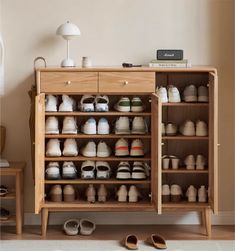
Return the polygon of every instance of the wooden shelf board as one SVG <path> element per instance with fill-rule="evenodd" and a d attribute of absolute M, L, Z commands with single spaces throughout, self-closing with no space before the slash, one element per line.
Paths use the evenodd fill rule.
<path fill-rule="evenodd" d="M 176 202 L 178 203 L 171 202 L 167 203 L 163 203 L 162 206 L 163 209 L 195 209 L 193 208 L 197 209 L 210 207 L 209 206 L 209 204 L 207 203 L 191 202 L 184 201 L 180 202 Z"/>
<path fill-rule="evenodd" d="M 210 138 L 207 136 L 203 137 L 199 136 L 187 136 L 177 135 L 175 136 L 162 136 L 162 140 L 207 140 Z"/>
<path fill-rule="evenodd" d="M 17 216 L 14 215 L 10 216 L 8 220 L 0 220 L 0 222 L 1 224 L 8 223 L 16 222 L 16 217 Z"/>
<path fill-rule="evenodd" d="M 15 192 L 12 192 L 8 193 L 8 194 L 4 196 L 0 196 L 0 200 L 9 200 L 17 198 L 16 197 L 16 196 Z"/>
<path fill-rule="evenodd" d="M 208 169 L 202 170 L 188 170 L 184 168 L 180 168 L 175 170 L 171 169 L 166 170 L 162 169 L 162 173 L 166 173 L 179 174 L 208 174 Z"/>
<path fill-rule="evenodd" d="M 151 157 L 149 155 L 145 157 L 115 157 L 115 156 L 100 158 L 102 157 L 86 157 L 82 156 L 70 157 L 71 156 L 65 157 L 66 156 L 58 157 L 45 157 L 45 161 L 84 161 L 88 160 L 99 161 L 150 161 L 151 159 Z"/>
<path fill-rule="evenodd" d="M 165 107 L 193 107 L 191 106 L 196 107 L 208 107 L 209 105 L 210 104 L 206 102 L 204 103 L 194 103 L 186 102 L 183 102 L 179 103 L 162 103 L 162 106 Z"/>
<path fill-rule="evenodd" d="M 45 184 L 150 184 L 150 180 L 119 180 L 113 179 L 105 180 L 99 179 L 101 180 L 89 180 L 75 179 L 73 180 L 45 180 Z"/>
<path fill-rule="evenodd" d="M 101 135 L 95 134 L 97 135 L 78 134 L 53 134 L 55 135 L 50 134 L 46 134 L 45 137 L 46 138 L 71 138 L 92 139 L 90 138 L 97 139 L 106 139 L 111 138 L 109 139 L 116 138 L 132 138 L 136 139 L 137 138 L 150 139 L 151 137 L 151 135 L 150 134 L 142 135 L 138 134 L 128 135 L 121 134 L 123 135 L 113 134 Z"/>
<path fill-rule="evenodd" d="M 45 112 L 45 115 L 48 116 L 151 116 L 151 112 L 119 112 L 115 111 L 105 112 L 82 112 L 76 111 L 78 112 Z"/>

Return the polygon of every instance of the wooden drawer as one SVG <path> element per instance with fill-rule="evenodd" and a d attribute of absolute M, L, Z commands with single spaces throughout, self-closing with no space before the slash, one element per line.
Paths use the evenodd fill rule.
<path fill-rule="evenodd" d="M 40 81 L 40 92 L 51 93 L 93 93 L 98 92 L 98 73 L 96 72 L 41 72 Z"/>
<path fill-rule="evenodd" d="M 151 93 L 155 92 L 155 73 L 153 72 L 101 72 L 103 73 L 99 73 L 99 92 L 102 93 Z"/>

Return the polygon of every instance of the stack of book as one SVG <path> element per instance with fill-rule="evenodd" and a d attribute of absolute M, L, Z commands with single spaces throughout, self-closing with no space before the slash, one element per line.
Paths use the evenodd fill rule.
<path fill-rule="evenodd" d="M 162 60 L 154 59 L 149 62 L 149 67 L 153 67 L 168 68 L 184 68 L 191 67 L 191 65 L 189 64 L 187 59 L 177 60 Z"/>

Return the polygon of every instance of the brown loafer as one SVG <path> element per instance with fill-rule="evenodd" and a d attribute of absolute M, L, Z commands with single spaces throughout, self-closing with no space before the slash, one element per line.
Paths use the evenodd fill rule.
<path fill-rule="evenodd" d="M 137 250 L 138 248 L 137 243 L 138 245 L 138 240 L 137 236 L 133 235 L 129 235 L 125 237 L 122 242 L 123 246 L 125 246 L 127 249 L 132 250 Z"/>
<path fill-rule="evenodd" d="M 146 242 L 151 245 L 158 249 L 165 249 L 167 248 L 165 240 L 163 237 L 157 234 L 153 234 L 148 238 L 147 238 Z"/>

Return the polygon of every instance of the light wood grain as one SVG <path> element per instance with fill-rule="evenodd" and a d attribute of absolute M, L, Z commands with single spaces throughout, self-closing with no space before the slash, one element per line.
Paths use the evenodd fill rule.
<path fill-rule="evenodd" d="M 151 116 L 151 112 L 121 112 L 112 111 L 108 112 L 46 112 L 45 115 L 48 116 L 90 116 L 103 116 L 118 116 Z"/>

